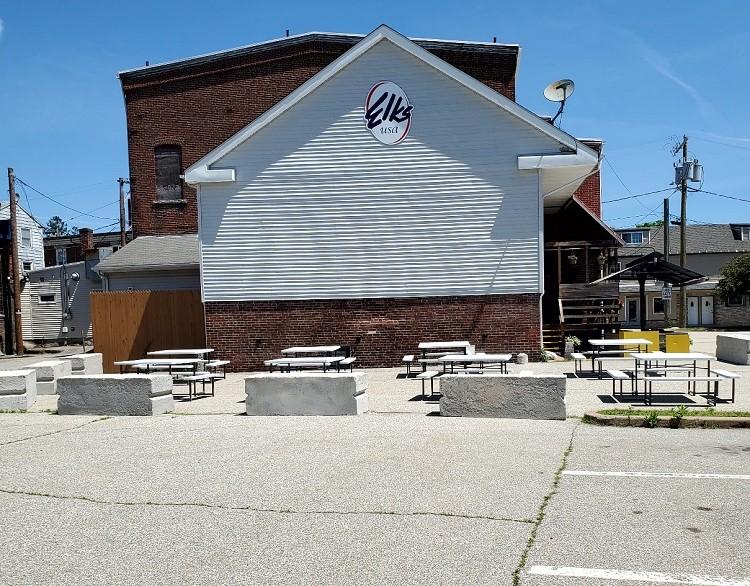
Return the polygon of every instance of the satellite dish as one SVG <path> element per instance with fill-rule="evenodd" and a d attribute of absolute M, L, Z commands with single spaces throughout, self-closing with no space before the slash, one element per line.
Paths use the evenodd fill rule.
<path fill-rule="evenodd" d="M 574 93 L 575 85 L 573 81 L 569 79 L 563 79 L 550 83 L 543 92 L 546 99 L 553 102 L 559 102 L 560 106 L 556 115 L 552 118 L 551 123 L 554 124 L 557 119 L 561 116 L 565 106 L 566 100 Z"/>
<path fill-rule="evenodd" d="M 562 79 L 549 84 L 544 91 L 544 97 L 550 101 L 555 102 L 563 102 L 574 93 L 575 85 L 573 81 L 569 79 Z"/>

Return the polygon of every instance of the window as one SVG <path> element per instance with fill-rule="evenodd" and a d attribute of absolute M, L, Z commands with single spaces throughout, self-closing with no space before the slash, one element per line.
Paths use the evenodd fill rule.
<path fill-rule="evenodd" d="M 626 244 L 641 244 L 648 241 L 648 233 L 645 231 L 628 231 L 624 232 L 621 232 L 620 235 Z"/>
<path fill-rule="evenodd" d="M 67 260 L 67 253 L 66 248 L 62 247 L 55 248 L 56 256 L 56 264 L 61 265 L 66 264 Z"/>
<path fill-rule="evenodd" d="M 665 310 L 664 298 L 653 298 L 653 314 L 664 314 Z"/>
<path fill-rule="evenodd" d="M 23 261 L 23 270 L 26 271 L 31 271 L 33 268 L 33 263 L 30 261 Z"/>
<path fill-rule="evenodd" d="M 741 226 L 740 228 L 741 240 L 746 240 L 744 241 L 750 240 L 750 226 Z"/>
<path fill-rule="evenodd" d="M 54 303 L 55 301 L 55 294 L 40 294 L 39 297 L 39 302 L 42 303 Z"/>
<path fill-rule="evenodd" d="M 182 200 L 182 181 L 180 177 L 181 171 L 181 148 L 178 146 L 161 146 L 155 148 L 155 166 L 156 188 L 156 196 L 157 200 Z"/>
<path fill-rule="evenodd" d="M 734 295 L 729 297 L 727 300 L 727 306 L 733 307 L 744 306 L 744 295 Z"/>
<path fill-rule="evenodd" d="M 31 237 L 31 228 L 21 228 L 21 240 L 22 246 L 27 248 L 31 248 L 32 244 Z"/>

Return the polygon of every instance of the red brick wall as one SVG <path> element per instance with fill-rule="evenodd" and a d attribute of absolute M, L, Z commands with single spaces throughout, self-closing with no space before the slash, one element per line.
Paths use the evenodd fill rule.
<path fill-rule="evenodd" d="M 338 344 L 351 346 L 358 359 L 356 365 L 360 367 L 399 366 L 404 354 L 418 354 L 417 346 L 420 341 L 470 340 L 479 349 L 489 352 L 524 352 L 537 359 L 541 345 L 539 294 L 520 294 L 516 295 L 336 300 L 213 302 L 205 303 L 208 346 L 216 349 L 216 358 L 232 360 L 231 371 L 244 371 L 263 369 L 263 360 L 280 356 L 280 349 L 296 345 Z"/>
<path fill-rule="evenodd" d="M 595 174 L 587 178 L 575 192 L 574 194 L 580 201 L 584 205 L 598 217 L 601 218 L 600 173 L 598 170 Z"/>
<path fill-rule="evenodd" d="M 127 119 L 133 236 L 188 233 L 197 233 L 197 203 L 195 190 L 183 185 L 184 202 L 155 202 L 154 147 L 173 143 L 182 147 L 182 171 L 239 131 L 347 50 L 356 40 L 347 43 L 312 40 L 292 47 L 265 50 L 257 54 L 223 58 L 207 64 L 147 75 L 127 76 L 122 79 Z M 435 50 L 436 55 L 514 100 L 516 55 L 491 53 L 474 50 Z"/>
<path fill-rule="evenodd" d="M 584 180 L 574 194 L 581 202 L 584 205 L 598 217 L 601 218 L 601 182 L 600 171 L 597 172 Z M 586 145 L 594 149 L 597 153 L 601 151 L 602 143 L 593 141 L 581 141 Z"/>

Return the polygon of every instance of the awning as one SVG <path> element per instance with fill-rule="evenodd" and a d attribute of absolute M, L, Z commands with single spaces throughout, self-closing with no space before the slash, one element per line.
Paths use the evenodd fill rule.
<path fill-rule="evenodd" d="M 644 281 L 650 279 L 661 281 L 677 286 L 686 286 L 706 281 L 708 277 L 689 269 L 674 264 L 666 260 L 663 254 L 657 252 L 653 252 L 630 262 L 622 269 L 587 284 L 591 286 L 618 276 L 620 280 L 627 280 Z"/>

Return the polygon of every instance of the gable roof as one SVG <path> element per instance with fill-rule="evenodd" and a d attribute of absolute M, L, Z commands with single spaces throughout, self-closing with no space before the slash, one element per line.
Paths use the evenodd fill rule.
<path fill-rule="evenodd" d="M 39 226 L 42 230 L 44 227 L 31 213 L 27 211 L 19 204 L 17 204 L 17 210 L 24 214 Z M 4 213 L 7 208 L 9 214 L 10 214 L 9 207 L 10 207 L 9 202 L 0 202 L 0 212 Z"/>
<path fill-rule="evenodd" d="M 687 254 L 736 253 L 750 252 L 750 241 L 738 239 L 734 224 L 709 224 L 707 225 L 688 225 L 686 230 L 687 240 Z M 664 231 L 662 226 L 646 228 L 617 229 L 618 233 L 630 231 L 640 231 L 647 230 L 649 234 L 649 242 L 641 244 L 626 244 L 620 251 L 619 256 L 624 257 L 639 256 L 654 251 L 663 252 L 664 240 Z M 669 226 L 670 255 L 677 255 L 680 251 L 680 231 L 679 226 Z"/>
<path fill-rule="evenodd" d="M 102 260 L 95 268 L 97 272 L 105 274 L 120 272 L 129 272 L 188 269 L 199 268 L 199 246 L 196 233 L 185 235 L 157 236 L 140 236 L 129 243 L 124 247 Z"/>
<path fill-rule="evenodd" d="M 470 90 L 532 126 L 540 132 L 549 136 L 577 154 L 590 158 L 594 162 L 598 161 L 597 153 L 570 135 L 548 123 L 535 114 L 434 55 L 386 25 L 381 25 L 362 40 L 307 81 L 274 106 L 229 139 L 211 151 L 185 171 L 185 181 L 192 184 L 222 181 L 234 181 L 234 169 L 209 169 L 212 165 L 292 107 L 366 52 L 383 40 L 387 40 L 413 56 L 463 85 Z"/>

